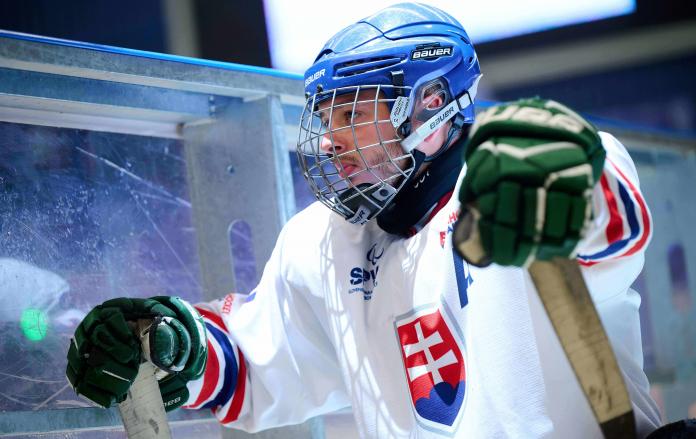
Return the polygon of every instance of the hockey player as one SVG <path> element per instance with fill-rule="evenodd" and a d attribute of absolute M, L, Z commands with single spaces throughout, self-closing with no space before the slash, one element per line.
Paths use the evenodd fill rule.
<path fill-rule="evenodd" d="M 524 267 L 531 259 L 558 256 L 577 258 L 614 348 L 632 400 L 639 434 L 644 437 L 660 423 L 643 371 L 638 314 L 639 296 L 628 288 L 643 266 L 643 253 L 651 234 L 650 216 L 638 186 L 635 169 L 624 147 L 609 134 L 600 132 L 580 116 L 559 103 L 534 98 L 488 108 L 474 123 L 474 101 L 480 73 L 477 55 L 463 27 L 444 11 L 418 4 L 398 4 L 345 28 L 327 42 L 305 75 L 306 107 L 300 123 L 299 159 L 318 201 L 293 217 L 283 229 L 257 288 L 248 295 L 233 294 L 193 308 L 178 298 L 114 299 L 96 307 L 77 329 L 68 354 L 68 377 L 77 392 L 104 406 L 123 400 L 141 359 L 139 344 L 128 330 L 126 321 L 159 315 L 167 316 L 170 327 L 154 351 L 155 363 L 168 374 L 159 381 L 166 407 L 210 408 L 223 425 L 253 431 L 301 422 L 308 418 L 351 406 L 362 437 L 587 438 L 601 435 Z M 479 216 L 479 230 L 490 266 L 476 268 L 453 251 L 452 231 L 459 216 L 473 212 Z M 178 342 L 194 345 L 189 357 L 179 355 Z"/>

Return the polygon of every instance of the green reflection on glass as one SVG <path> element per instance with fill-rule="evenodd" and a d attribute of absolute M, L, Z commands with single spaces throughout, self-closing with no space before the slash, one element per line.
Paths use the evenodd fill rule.
<path fill-rule="evenodd" d="M 48 322 L 46 313 L 39 309 L 29 308 L 23 311 L 21 316 L 20 323 L 21 328 L 26 338 L 32 341 L 41 341 L 46 337 L 48 326 Z"/>

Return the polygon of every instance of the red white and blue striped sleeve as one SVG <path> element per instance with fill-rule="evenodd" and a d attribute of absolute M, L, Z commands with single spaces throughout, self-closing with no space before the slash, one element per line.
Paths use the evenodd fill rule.
<path fill-rule="evenodd" d="M 579 250 L 577 258 L 581 265 L 592 266 L 601 262 L 629 256 L 640 253 L 645 250 L 652 234 L 652 225 L 650 213 L 644 198 L 640 191 L 636 169 L 626 150 L 620 142 L 608 133 L 599 132 L 607 153 L 603 174 L 593 192 L 593 203 L 594 219 L 591 227 Z"/>
<path fill-rule="evenodd" d="M 191 409 L 210 408 L 218 420 L 225 425 L 229 425 L 238 419 L 241 413 L 246 391 L 247 372 L 245 359 L 240 349 L 232 342 L 227 326 L 222 318 L 211 304 L 199 304 L 195 307 L 204 319 L 208 336 L 208 355 L 206 368 L 202 377 L 188 384 L 189 398 L 185 407 Z M 224 304 L 233 299 L 235 295 L 229 295 L 223 300 Z"/>

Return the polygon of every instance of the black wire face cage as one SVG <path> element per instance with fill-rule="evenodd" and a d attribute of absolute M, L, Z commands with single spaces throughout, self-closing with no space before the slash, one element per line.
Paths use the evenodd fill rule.
<path fill-rule="evenodd" d="M 400 124 L 399 119 L 393 124 L 389 114 L 380 104 L 386 104 L 389 110 L 397 99 L 384 96 L 409 96 L 410 87 L 375 85 L 346 87 L 318 92 L 307 99 L 301 118 L 297 152 L 300 165 L 313 193 L 325 205 L 353 223 L 363 223 L 372 218 L 384 209 L 403 186 L 414 171 L 415 163 L 413 155 L 402 150 L 395 125 Z"/>

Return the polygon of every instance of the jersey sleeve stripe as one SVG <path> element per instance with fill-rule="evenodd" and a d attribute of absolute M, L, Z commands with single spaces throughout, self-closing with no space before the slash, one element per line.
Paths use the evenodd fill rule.
<path fill-rule="evenodd" d="M 640 193 L 632 183 L 621 171 L 617 166 L 609 161 L 618 174 L 614 182 L 617 188 L 612 190 L 610 180 L 604 173 L 601 180 L 602 192 L 606 200 L 610 215 L 609 222 L 605 233 L 608 246 L 603 250 L 590 255 L 578 255 L 579 261 L 582 265 L 589 266 L 606 259 L 623 256 L 627 256 L 636 252 L 644 247 L 649 237 L 650 231 L 649 214 L 645 203 Z M 616 192 L 618 192 L 618 197 L 622 206 L 617 205 Z M 620 230 L 617 222 L 616 217 L 621 223 Z M 621 215 L 621 207 L 623 207 L 623 219 Z M 640 209 L 640 217 L 636 211 Z M 627 230 L 629 236 L 625 236 Z M 633 242 L 633 246 L 628 246 Z M 627 228 L 624 227 L 624 221 Z"/>
<path fill-rule="evenodd" d="M 225 334 L 219 329 L 208 322 L 206 322 L 207 329 L 219 346 L 222 352 L 223 373 L 222 377 L 223 381 L 222 386 L 215 398 L 204 405 L 203 407 L 210 408 L 214 408 L 226 404 L 233 396 L 238 373 L 237 361 L 234 355 L 234 348 Z"/>
<path fill-rule="evenodd" d="M 606 232 L 607 243 L 612 243 L 618 241 L 624 233 L 623 226 L 623 222 L 618 208 L 616 199 L 612 191 L 605 173 L 601 175 L 600 182 L 605 199 L 610 213 L 610 217 Z"/>
<path fill-rule="evenodd" d="M 186 406 L 186 408 L 195 409 L 201 408 L 203 404 L 213 396 L 220 378 L 220 366 L 217 353 L 211 340 L 208 340 L 208 356 L 205 370 L 201 386 L 196 399 L 193 403 Z"/>
<path fill-rule="evenodd" d="M 237 384 L 239 382 L 245 383 L 246 367 L 242 364 L 244 372 L 239 371 L 239 360 L 235 353 L 242 354 L 231 342 L 227 328 L 221 317 L 214 312 L 201 306 L 195 306 L 204 319 L 208 333 L 209 349 L 209 358 L 210 364 L 206 366 L 206 372 L 203 376 L 210 379 L 201 385 L 201 392 L 195 403 L 190 408 L 211 408 L 214 412 L 233 401 L 238 391 L 243 401 L 244 389 L 244 384 L 240 390 Z M 208 367 L 212 369 L 208 375 Z M 218 369 L 216 374 L 213 369 Z"/>
<path fill-rule="evenodd" d="M 639 190 L 635 186 L 613 162 L 610 162 L 621 177 L 626 183 L 630 189 L 632 194 L 640 208 L 641 217 L 643 228 L 643 233 L 641 237 L 631 249 L 625 254 L 626 256 L 631 255 L 642 249 L 646 245 L 651 233 L 651 220 L 647 206 Z"/>
<path fill-rule="evenodd" d="M 237 420 L 241 411 L 243 402 L 244 401 L 246 380 L 246 364 L 241 350 L 237 349 L 239 360 L 239 373 L 237 377 L 236 390 L 228 410 L 226 414 L 221 418 L 219 418 L 222 424 L 228 424 Z"/>
<path fill-rule="evenodd" d="M 619 197 L 624 204 L 627 218 L 628 218 L 629 228 L 630 233 L 628 237 L 619 240 L 612 243 L 602 251 L 589 255 L 579 255 L 578 257 L 585 260 L 589 260 L 602 259 L 615 254 L 619 252 L 627 246 L 629 242 L 637 236 L 639 232 L 636 222 L 631 220 L 635 218 L 634 207 L 635 206 L 620 182 L 618 186 Z"/>

